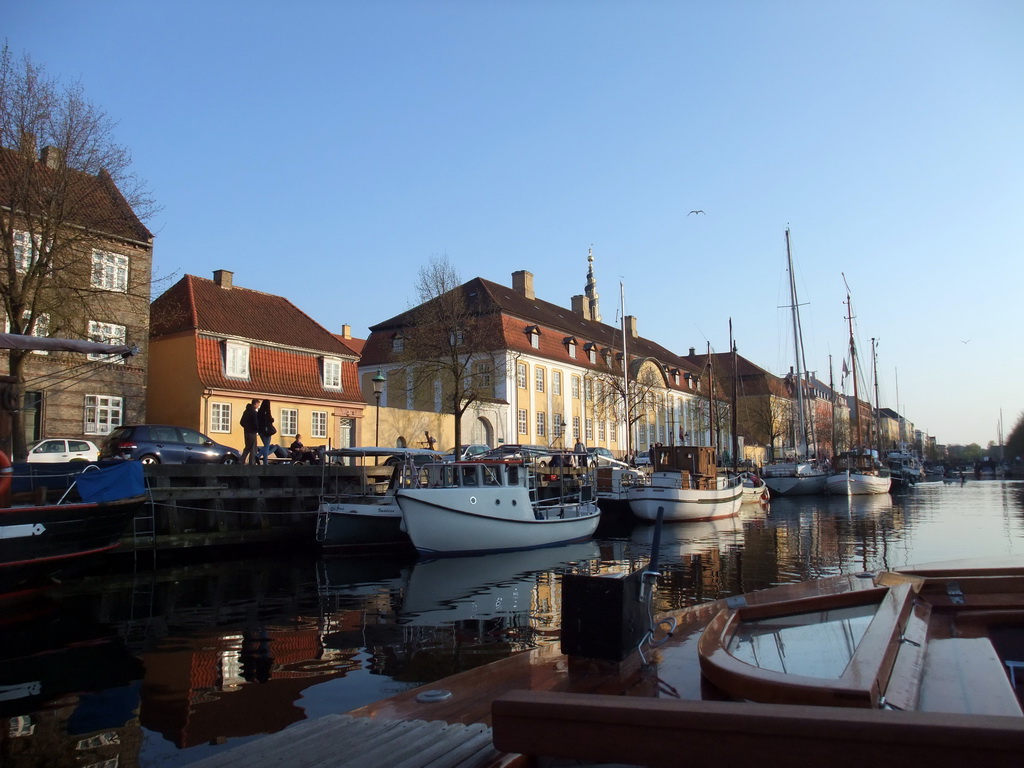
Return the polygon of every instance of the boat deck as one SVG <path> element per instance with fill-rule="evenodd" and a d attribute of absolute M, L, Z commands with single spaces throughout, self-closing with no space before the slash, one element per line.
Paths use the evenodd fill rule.
<path fill-rule="evenodd" d="M 705 758 L 738 765 L 785 766 L 823 763 L 863 767 L 866 760 L 905 760 L 935 766 L 962 766 L 965 761 L 985 766 L 1024 765 L 1024 720 L 1015 684 L 1024 685 L 1024 638 L 991 640 L 971 623 L 1024 626 L 1020 610 L 1011 603 L 1023 593 L 1024 568 L 1017 563 L 1020 575 L 988 581 L 982 571 L 959 571 L 956 580 L 924 569 L 915 574 L 853 575 L 783 586 L 673 612 L 677 624 L 670 635 L 656 638 L 662 644 L 618 662 L 569 657 L 548 645 L 370 704 L 347 714 L 359 722 L 436 722 L 487 729 L 493 740 L 495 766 L 536 765 L 535 757 L 668 767 Z M 850 604 L 885 584 L 895 584 L 892 612 L 880 609 L 861 642 L 873 649 L 870 664 L 863 659 L 849 665 L 866 681 L 856 700 L 843 701 L 850 690 L 838 683 L 821 694 L 821 680 L 811 683 L 813 704 L 799 697 L 761 705 L 729 695 L 702 676 L 698 649 L 705 628 L 729 611 L 769 612 L 785 602 L 831 599 Z M 247 767 L 273 765 L 259 749 L 251 751 Z M 952 608 L 972 615 L 957 627 Z M 921 589 L 922 573 L 937 579 Z M 210 768 L 243 763 L 199 763 Z M 1021 671 L 1011 684 L 1009 670 Z M 837 706 L 820 706 L 817 697 Z M 750 691 L 762 693 L 757 680 Z"/>

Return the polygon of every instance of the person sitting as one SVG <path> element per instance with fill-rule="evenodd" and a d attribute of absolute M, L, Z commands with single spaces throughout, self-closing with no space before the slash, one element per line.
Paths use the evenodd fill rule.
<path fill-rule="evenodd" d="M 301 438 L 301 434 L 297 434 L 294 441 L 289 448 L 289 454 L 293 462 L 315 463 L 316 457 L 314 452 L 306 448 L 302 442 Z"/>

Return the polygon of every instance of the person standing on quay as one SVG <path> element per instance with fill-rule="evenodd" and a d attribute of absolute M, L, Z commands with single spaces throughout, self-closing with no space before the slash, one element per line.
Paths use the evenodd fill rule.
<path fill-rule="evenodd" d="M 253 399 L 246 406 L 240 420 L 239 425 L 243 428 L 244 442 L 244 449 L 241 458 L 241 463 L 256 464 L 256 443 L 258 431 L 258 418 L 256 406 L 259 400 Z"/>
<path fill-rule="evenodd" d="M 271 413 L 271 404 L 269 399 L 264 399 L 261 404 L 257 412 L 257 430 L 263 446 L 260 450 L 260 454 L 262 458 L 262 463 L 267 464 L 270 450 L 270 439 L 277 431 L 273 424 L 275 420 Z"/>

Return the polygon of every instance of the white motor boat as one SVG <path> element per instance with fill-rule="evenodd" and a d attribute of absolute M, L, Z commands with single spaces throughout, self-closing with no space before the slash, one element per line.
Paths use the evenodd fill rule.
<path fill-rule="evenodd" d="M 816 463 L 804 461 L 769 464 L 762 467 L 761 474 L 772 495 L 786 496 L 823 494 L 828 473 Z"/>
<path fill-rule="evenodd" d="M 743 499 L 742 481 L 737 477 L 718 476 L 714 449 L 709 447 L 675 446 L 653 446 L 651 450 L 653 469 L 650 484 L 631 488 L 626 492 L 633 515 L 652 522 L 657 519 L 659 509 L 663 509 L 663 521 L 706 521 L 738 515 Z"/>
<path fill-rule="evenodd" d="M 509 551 L 553 546 L 591 539 L 600 519 L 591 472 L 574 468 L 534 466 L 528 459 L 515 460 L 490 460 L 429 464 L 421 468 L 418 487 L 399 488 L 395 495 L 403 516 L 403 526 L 419 553 L 426 555 L 449 555 Z"/>

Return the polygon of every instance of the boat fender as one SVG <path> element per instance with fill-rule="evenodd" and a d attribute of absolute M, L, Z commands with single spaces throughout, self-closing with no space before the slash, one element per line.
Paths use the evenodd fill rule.
<path fill-rule="evenodd" d="M 11 461 L 5 452 L 0 451 L 0 496 L 5 496 L 10 490 L 13 474 L 13 469 Z"/>

